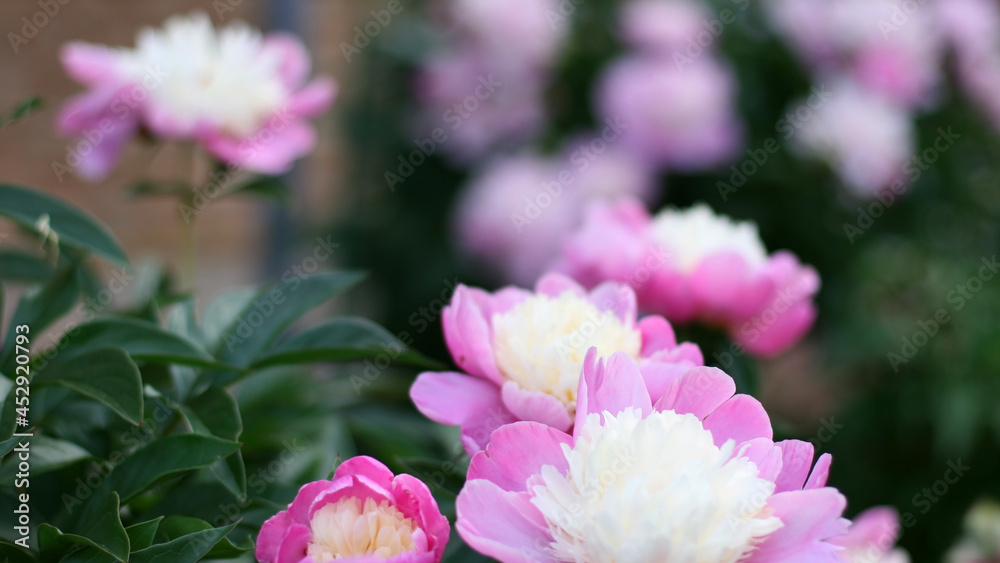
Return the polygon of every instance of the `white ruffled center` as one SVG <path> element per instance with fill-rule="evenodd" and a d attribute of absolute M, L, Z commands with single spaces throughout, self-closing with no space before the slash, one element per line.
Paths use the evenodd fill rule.
<path fill-rule="evenodd" d="M 633 326 L 626 326 L 613 311 L 603 311 L 584 297 L 565 292 L 557 297 L 534 295 L 507 311 L 493 317 L 494 345 L 495 362 L 504 378 L 517 383 L 521 389 L 546 393 L 556 398 L 572 412 L 575 408 L 578 384 L 586 353 L 590 347 L 596 346 L 600 355 L 608 355 L 622 350 L 638 360 L 641 349 L 641 332 Z"/>
<path fill-rule="evenodd" d="M 255 132 L 267 118 L 277 112 L 286 101 L 288 93 L 280 73 L 282 60 L 277 49 L 262 49 L 263 39 L 260 33 L 240 21 L 216 31 L 206 13 L 197 13 L 190 16 L 176 16 L 169 19 L 162 29 L 143 29 L 138 36 L 136 49 L 120 49 L 122 71 L 131 83 L 142 84 L 146 92 L 160 108 L 187 127 L 203 123 L 212 124 L 237 137 L 245 137 Z"/>
<path fill-rule="evenodd" d="M 759 267 L 767 262 L 767 252 L 759 236 L 756 224 L 752 222 L 736 222 L 724 216 L 717 215 L 705 204 L 698 204 L 686 210 L 667 209 L 656 215 L 653 220 L 652 227 L 653 236 L 672 256 L 675 263 L 683 273 L 691 273 L 703 259 L 713 254 L 724 251 L 735 252 L 744 258 L 751 267 Z"/>
<path fill-rule="evenodd" d="M 374 555 L 384 559 L 415 549 L 413 534 L 416 528 L 415 524 L 387 501 L 377 503 L 370 497 L 363 502 L 354 496 L 321 507 L 314 515 L 311 521 L 312 540 L 308 547 L 308 554 L 317 563 L 323 563 L 361 555 Z"/>
<path fill-rule="evenodd" d="M 772 482 L 759 478 L 756 465 L 747 459 L 733 456 L 734 443 L 730 441 L 720 448 L 715 446 L 711 434 L 693 414 L 678 415 L 672 411 L 655 412 L 644 418 L 638 409 L 630 408 L 615 416 L 605 413 L 603 426 L 599 414 L 589 415 L 573 446 L 562 446 L 570 468 L 565 475 L 549 465 L 529 482 L 533 503 L 542 513 L 553 535 L 552 554 L 557 561 L 596 563 L 676 563 L 734 563 L 743 559 L 760 541 L 783 525 L 766 504 L 775 487 Z"/>

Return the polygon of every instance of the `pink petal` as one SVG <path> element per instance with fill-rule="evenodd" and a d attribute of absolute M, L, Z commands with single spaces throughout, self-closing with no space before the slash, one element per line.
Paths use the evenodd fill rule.
<path fill-rule="evenodd" d="M 635 293 L 630 287 L 624 284 L 613 282 L 604 282 L 596 287 L 589 295 L 589 301 L 601 311 L 612 311 L 624 323 L 628 326 L 635 324 L 637 307 Z"/>
<path fill-rule="evenodd" d="M 562 444 L 572 444 L 572 438 L 567 434 L 537 422 L 518 422 L 501 427 L 493 435 L 485 451 L 480 452 L 473 457 L 468 470 L 467 480 L 484 479 L 491 481 L 505 491 L 525 491 L 528 478 L 540 472 L 543 466 L 550 465 L 563 472 L 568 469 L 567 462 L 561 447 Z"/>
<path fill-rule="evenodd" d="M 457 365 L 469 374 L 488 379 L 499 385 L 503 381 L 495 363 L 492 342 L 492 300 L 490 294 L 478 289 L 472 289 L 460 284 L 455 290 L 450 304 L 442 311 L 442 324 L 446 343 Z"/>
<path fill-rule="evenodd" d="M 447 520 L 441 513 L 437 503 L 426 484 L 413 476 L 405 474 L 400 474 L 394 479 L 393 486 L 394 504 L 403 514 L 420 523 L 420 527 L 427 536 L 428 543 L 427 548 L 436 555 L 438 562 L 442 557 L 450 536 L 450 526 Z"/>
<path fill-rule="evenodd" d="M 664 318 L 660 316 L 647 316 L 638 322 L 638 327 L 642 334 L 642 345 L 641 356 L 647 357 L 660 350 L 668 350 L 677 347 L 676 337 L 673 329 L 669 322 Z"/>
<path fill-rule="evenodd" d="M 274 563 L 277 557 L 280 545 L 292 522 L 287 510 L 283 510 L 270 518 L 264 523 L 256 540 L 256 548 L 255 557 L 263 563 Z"/>
<path fill-rule="evenodd" d="M 554 563 L 548 554 L 548 548 L 552 539 L 543 517 L 530 501 L 528 493 L 505 491 L 492 482 L 484 480 L 471 480 L 466 483 L 456 501 L 457 522 L 455 527 L 461 537 L 478 552 L 506 563 Z"/>
<path fill-rule="evenodd" d="M 586 417 L 596 412 L 602 416 L 605 412 L 616 415 L 628 408 L 639 408 L 644 416 L 652 412 L 652 404 L 642 375 L 636 362 L 624 352 L 617 352 L 606 360 L 598 356 L 596 347 L 592 347 L 588 351 L 584 364 L 582 377 L 578 388 L 575 424 L 576 428 L 581 428 Z"/>
<path fill-rule="evenodd" d="M 827 453 L 821 455 L 817 461 L 809 478 L 803 488 L 804 490 L 820 488 L 825 486 L 828 480 L 830 469 L 832 462 L 832 456 Z"/>
<path fill-rule="evenodd" d="M 847 501 L 835 488 L 825 488 L 807 491 L 793 491 L 776 494 L 770 498 L 768 504 L 774 511 L 774 515 L 781 519 L 784 525 L 765 539 L 751 555 L 748 561 L 754 563 L 818 563 L 822 562 L 841 563 L 838 553 L 841 548 L 825 541 L 847 533 L 848 521 L 841 517 Z"/>
<path fill-rule="evenodd" d="M 102 45 L 98 45 L 82 42 L 72 42 L 63 46 L 60 51 L 60 60 L 68 75 L 79 82 L 91 86 L 98 86 L 106 88 L 109 84 L 118 81 L 118 53 L 113 49 Z"/>
<path fill-rule="evenodd" d="M 670 384 L 665 392 L 655 405 L 655 409 L 660 411 L 671 410 L 681 414 L 691 413 L 700 418 L 704 418 L 724 402 L 735 394 L 735 384 L 731 377 L 717 368 L 703 367 L 696 367 L 689 370 L 681 377 Z"/>
<path fill-rule="evenodd" d="M 889 551 L 893 546 L 899 534 L 900 526 L 898 512 L 892 507 L 876 507 L 865 511 L 857 516 L 852 522 L 847 535 L 830 539 L 831 543 L 851 549 L 864 549 L 873 547 L 879 552 L 883 554 Z"/>
<path fill-rule="evenodd" d="M 814 456 L 814 449 L 812 443 L 796 440 L 785 440 L 776 444 L 782 451 L 782 471 L 775 481 L 777 493 L 788 491 L 801 490 L 811 469 Z"/>
<path fill-rule="evenodd" d="M 301 487 L 292 503 L 289 506 L 288 510 L 291 522 L 308 525 L 310 521 L 310 508 L 318 495 L 334 486 L 332 481 L 322 480 L 309 483 Z"/>
<path fill-rule="evenodd" d="M 438 373 L 429 372 L 420 374 L 410 390 L 410 396 L 420 412 L 432 420 L 443 424 L 458 425 L 462 426 L 463 442 L 470 456 L 485 447 L 493 431 L 505 424 L 516 420 L 503 405 L 499 388 L 491 382 L 470 376 L 451 372 Z"/>
<path fill-rule="evenodd" d="M 285 108 L 290 114 L 302 117 L 315 117 L 325 112 L 333 102 L 336 97 L 338 90 L 336 82 L 329 78 L 321 77 L 315 79 L 301 89 L 291 94 Z"/>
<path fill-rule="evenodd" d="M 307 554 L 308 546 L 312 539 L 310 527 L 302 524 L 293 524 L 289 528 L 280 545 L 275 559 L 275 563 L 299 563 Z"/>
<path fill-rule="evenodd" d="M 362 455 L 347 459 L 338 466 L 334 474 L 333 479 L 335 481 L 341 478 L 356 475 L 363 475 L 384 489 L 390 489 L 392 486 L 394 475 L 384 464 L 371 457 Z"/>
<path fill-rule="evenodd" d="M 721 405 L 705 418 L 703 423 L 704 427 L 712 432 L 716 445 L 720 446 L 730 439 L 734 440 L 737 444 L 761 437 L 769 439 L 773 438 L 773 432 L 768 415 L 759 401 L 749 395 L 736 395 Z"/>
<path fill-rule="evenodd" d="M 309 53 L 299 38 L 290 34 L 277 32 L 269 34 L 264 40 L 261 49 L 261 56 L 276 56 L 280 62 L 280 73 L 286 87 L 290 90 L 297 88 L 304 82 L 310 71 L 311 63 Z"/>
<path fill-rule="evenodd" d="M 739 445 L 734 453 L 734 458 L 746 458 L 753 462 L 758 468 L 758 477 L 773 482 L 781 471 L 782 463 L 782 450 L 775 445 L 771 440 L 764 438 L 757 438 Z"/>
<path fill-rule="evenodd" d="M 308 124 L 297 119 L 288 119 L 288 116 L 275 116 L 250 137 L 239 139 L 215 132 L 204 137 L 202 141 L 207 150 L 222 161 L 230 164 L 242 166 L 250 170 L 266 174 L 281 174 L 289 171 L 295 160 L 309 153 L 316 144 L 316 133 Z"/>
<path fill-rule="evenodd" d="M 533 421 L 548 425 L 558 430 L 568 431 L 573 422 L 565 406 L 555 398 L 547 393 L 522 389 L 516 382 L 508 381 L 501 387 L 501 395 L 503 403 L 507 410 L 520 420 Z"/>
<path fill-rule="evenodd" d="M 334 480 L 329 488 L 320 492 L 316 497 L 309 508 L 308 517 L 310 522 L 317 510 L 328 504 L 335 503 L 344 498 L 356 498 L 364 500 L 371 498 L 376 502 L 393 501 L 393 495 L 391 489 L 383 486 L 376 481 L 362 474 L 350 474 Z"/>
<path fill-rule="evenodd" d="M 586 297 L 586 292 L 583 287 L 565 275 L 554 273 L 550 273 L 542 277 L 537 283 L 535 287 L 535 292 L 552 297 L 557 297 L 566 292 L 570 292 L 575 295 L 582 297 Z"/>

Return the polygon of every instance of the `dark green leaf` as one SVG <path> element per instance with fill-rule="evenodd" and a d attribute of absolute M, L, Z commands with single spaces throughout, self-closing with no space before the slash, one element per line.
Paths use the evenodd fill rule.
<path fill-rule="evenodd" d="M 164 480 L 177 475 L 207 466 L 230 455 L 239 449 L 239 443 L 214 437 L 195 434 L 171 435 L 154 441 L 135 452 L 119 465 L 105 482 L 103 487 L 108 491 L 116 491 L 126 502 L 138 494 Z"/>
<path fill-rule="evenodd" d="M 227 192 L 225 195 L 247 195 L 275 201 L 281 203 L 286 203 L 290 200 L 291 195 L 284 183 L 279 178 L 267 176 L 252 179 L 244 183 L 239 184 Z"/>
<path fill-rule="evenodd" d="M 249 288 L 245 287 L 227 290 L 212 300 L 206 308 L 203 316 L 201 329 L 206 349 L 215 350 L 219 348 L 224 333 L 236 322 L 238 317 L 247 307 L 251 305 L 260 292 L 258 288 Z"/>
<path fill-rule="evenodd" d="M 130 559 L 130 563 L 195 563 L 207 554 L 235 527 L 236 523 L 220 528 L 211 528 L 181 536 L 164 543 L 157 544 L 145 549 L 134 552 Z"/>
<path fill-rule="evenodd" d="M 59 354 L 60 360 L 75 358 L 85 353 L 104 348 L 113 347 L 124 349 L 135 361 L 142 361 L 211 367 L 227 367 L 215 361 L 208 353 L 193 342 L 183 337 L 164 330 L 152 323 L 139 319 L 120 317 L 116 318 L 102 318 L 77 327 L 63 338 L 58 347 L 63 351 Z"/>
<path fill-rule="evenodd" d="M 217 355 L 221 362 L 242 367 L 247 366 L 298 318 L 361 280 L 363 275 L 356 272 L 327 272 L 304 278 L 296 278 L 286 281 L 263 293 L 241 312 L 223 335 Z M 218 384 L 223 385 L 238 378 L 239 373 L 214 372 L 207 374 Z"/>
<path fill-rule="evenodd" d="M 73 307 L 79 296 L 79 289 L 75 265 L 73 265 L 62 270 L 44 286 L 30 292 L 21 298 L 10 322 L 0 366 L 6 373 L 13 373 L 14 351 L 15 327 L 26 324 L 31 330 L 30 336 L 32 341 L 50 325 Z"/>
<path fill-rule="evenodd" d="M 51 277 L 54 271 L 51 265 L 42 258 L 31 254 L 17 251 L 5 251 L 0 253 L 0 278 L 11 280 L 31 282 L 38 282 L 46 280 Z"/>
<path fill-rule="evenodd" d="M 131 550 L 134 552 L 151 546 L 160 523 L 163 517 L 159 517 L 148 521 L 132 525 L 125 528 L 130 540 Z"/>
<path fill-rule="evenodd" d="M 33 95 L 19 102 L 14 109 L 4 116 L 0 116 L 0 130 L 1 130 L 14 123 L 27 118 L 32 113 L 40 109 L 43 105 L 43 101 L 41 97 Z"/>
<path fill-rule="evenodd" d="M 189 406 L 182 411 L 195 432 L 212 435 L 225 439 L 236 441 L 242 432 L 242 422 L 237 402 L 222 388 L 213 386 L 209 388 L 198 397 L 189 402 Z M 211 469 L 223 485 L 233 493 L 238 499 L 243 500 L 246 496 L 246 474 L 241 452 L 238 452 L 212 465 Z"/>
<path fill-rule="evenodd" d="M 5 563 L 34 563 L 36 560 L 32 554 L 23 548 L 5 540 L 0 539 L 0 559 Z"/>
<path fill-rule="evenodd" d="M 394 362 L 432 369 L 445 369 L 442 365 L 406 348 L 401 341 L 377 324 L 362 318 L 342 317 L 310 329 L 279 344 L 251 365 L 251 369 L 259 369 L 272 366 L 319 362 L 339 362 L 366 359 L 373 359 L 381 355 Z"/>
<path fill-rule="evenodd" d="M 48 215 L 50 228 L 57 234 L 61 243 L 95 253 L 119 264 L 127 264 L 128 260 L 120 244 L 103 225 L 76 208 L 62 201 L 35 190 L 0 184 L 0 201 L 4 202 L 0 210 L 0 214 L 9 218 L 26 228 L 37 231 L 36 225 L 44 215 Z"/>
<path fill-rule="evenodd" d="M 155 196 L 167 196 L 174 197 L 183 196 L 191 191 L 191 186 L 184 182 L 180 181 L 158 181 L 144 180 L 134 184 L 125 191 L 130 198 L 135 198 Z"/>
<path fill-rule="evenodd" d="M 103 403 L 132 424 L 137 425 L 141 423 L 143 414 L 142 383 L 140 373 L 136 365 L 124 350 L 111 348 L 84 353 L 76 357 L 71 361 L 58 361 L 46 366 L 44 371 L 36 375 L 34 384 L 60 384 Z"/>
<path fill-rule="evenodd" d="M 31 438 L 23 439 L 30 442 L 31 475 L 34 476 L 57 470 L 92 457 L 90 453 L 77 445 L 71 442 L 39 434 Z M 18 470 L 16 456 L 12 456 L 0 465 L 0 482 L 13 482 L 14 477 Z"/>
<path fill-rule="evenodd" d="M 120 506 L 119 495 L 113 492 L 105 497 L 92 499 L 87 511 L 88 518 L 81 519 L 78 533 L 67 533 L 47 524 L 42 524 L 39 529 L 39 544 L 43 553 L 54 551 L 62 553 L 73 545 L 88 546 L 96 548 L 122 562 L 128 560 L 130 549 L 129 537 L 121 521 L 119 512 Z"/>

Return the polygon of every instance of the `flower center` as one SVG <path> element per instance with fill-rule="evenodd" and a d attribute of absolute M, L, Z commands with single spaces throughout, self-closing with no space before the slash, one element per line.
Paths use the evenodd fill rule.
<path fill-rule="evenodd" d="M 589 415 L 573 446 L 562 446 L 570 468 L 565 476 L 549 465 L 529 481 L 533 503 L 542 512 L 554 538 L 551 547 L 554 560 L 568 562 L 607 563 L 626 561 L 637 563 L 683 562 L 688 563 L 735 563 L 749 553 L 759 541 L 782 526 L 781 520 L 773 516 L 766 502 L 776 488 L 772 482 L 759 478 L 756 466 L 745 458 L 733 457 L 734 442 L 730 441 L 719 448 L 698 418 L 690 414 L 680 415 L 670 411 L 653 413 L 644 419 L 638 409 L 627 409 L 615 417 L 605 413 L 603 426 L 599 414 Z"/>
<path fill-rule="evenodd" d="M 493 317 L 495 362 L 504 378 L 517 383 L 522 389 L 550 394 L 571 410 L 575 409 L 577 388 L 586 353 L 594 345 L 603 356 L 622 350 L 638 360 L 641 348 L 641 334 L 639 330 L 622 322 L 614 312 L 601 310 L 585 298 L 567 292 L 555 297 L 535 294 L 508 311 Z"/>
<path fill-rule="evenodd" d="M 735 252 L 744 258 L 750 267 L 762 266 L 767 260 L 767 252 L 759 237 L 756 225 L 751 222 L 735 222 L 723 216 L 716 216 L 712 210 L 703 204 L 698 204 L 686 210 L 666 210 L 658 214 L 653 220 L 652 231 L 655 238 L 672 255 L 675 262 L 682 272 L 691 273 L 705 257 L 718 252 L 727 251 Z"/>
<path fill-rule="evenodd" d="M 385 559 L 414 549 L 413 534 L 415 530 L 415 524 L 387 501 L 377 503 L 371 498 L 362 501 L 354 496 L 321 507 L 314 515 L 311 521 L 312 540 L 308 547 L 308 555 L 317 563 L 323 563 L 360 555 L 373 555 Z"/>
<path fill-rule="evenodd" d="M 122 50 L 122 70 L 133 84 L 141 84 L 143 97 L 150 96 L 185 128 L 204 123 L 215 124 L 234 137 L 245 137 L 256 131 L 266 119 L 279 110 L 288 94 L 280 75 L 281 60 L 275 50 L 262 51 L 263 40 L 260 33 L 242 24 L 233 24 L 216 32 L 207 15 L 201 13 L 187 17 L 175 17 L 168 20 L 162 29 L 145 29 L 140 33 L 135 50 Z M 134 104 L 142 100 L 125 100 Z"/>

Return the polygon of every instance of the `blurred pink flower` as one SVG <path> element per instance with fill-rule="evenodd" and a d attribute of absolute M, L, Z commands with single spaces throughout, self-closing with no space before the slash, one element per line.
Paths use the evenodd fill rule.
<path fill-rule="evenodd" d="M 501 426 L 519 420 L 535 421 L 565 432 L 572 427 L 578 400 L 577 389 L 585 354 L 593 346 L 605 354 L 620 352 L 652 366 L 647 369 L 654 386 L 692 366 L 704 363 L 699 347 L 689 343 L 678 344 L 670 324 L 661 317 L 648 317 L 637 321 L 635 295 L 627 285 L 611 283 L 602 284 L 589 293 L 567 277 L 551 274 L 540 279 L 533 292 L 511 286 L 492 293 L 460 285 L 442 315 L 445 338 L 456 365 L 464 372 L 422 373 L 409 392 L 419 411 L 439 423 L 462 426 L 462 442 L 470 455 L 486 447 L 492 432 Z"/>
<path fill-rule="evenodd" d="M 915 5 L 905 10 L 895 0 L 769 0 L 765 5 L 773 26 L 792 46 L 804 61 L 824 75 L 833 72 L 843 72 L 851 75 L 862 85 L 898 104 L 908 107 L 926 106 L 934 101 L 936 90 L 943 76 L 944 46 L 933 8 L 929 5 Z"/>
<path fill-rule="evenodd" d="M 508 0 L 502 3 L 491 0 L 450 0 L 449 7 L 452 17 L 459 26 L 465 30 L 472 41 L 486 49 L 494 60 L 512 62 L 519 65 L 544 67 L 549 65 L 558 54 L 570 27 L 569 19 L 561 15 L 561 0 Z"/>
<path fill-rule="evenodd" d="M 429 488 L 421 481 L 407 474 L 395 475 L 382 463 L 370 457 L 359 456 L 347 460 L 338 466 L 332 480 L 317 481 L 304 485 L 288 508 L 272 517 L 264 523 L 256 542 L 256 558 L 263 563 L 318 563 L 340 560 L 370 563 L 381 561 L 400 563 L 436 563 L 441 561 L 450 533 L 449 521 L 441 514 Z"/>
<path fill-rule="evenodd" d="M 477 551 L 506 563 L 578 561 L 627 561 L 631 562 L 694 561 L 766 563 L 837 560 L 838 547 L 827 541 L 846 533 L 848 522 L 841 517 L 846 501 L 836 489 L 825 486 L 832 458 L 826 453 L 813 465 L 813 445 L 793 440 L 774 443 L 770 420 L 760 403 L 748 395 L 735 395 L 734 381 L 715 368 L 695 367 L 660 380 L 654 392 L 645 368 L 621 351 L 603 360 L 592 347 L 585 358 L 571 433 L 533 422 L 516 422 L 495 431 L 488 447 L 473 457 L 466 482 L 457 499 L 456 531 Z"/>
<path fill-rule="evenodd" d="M 629 154 L 619 149 L 598 134 L 586 141 L 572 140 L 558 160 L 529 155 L 502 158 L 489 165 L 470 181 L 456 208 L 454 218 L 457 241 L 465 253 L 505 280 L 524 285 L 533 283 L 557 258 L 563 240 L 581 224 L 585 208 L 591 201 L 614 200 L 621 197 L 650 198 L 654 185 L 652 173 Z"/>
<path fill-rule="evenodd" d="M 625 42 L 634 47 L 668 55 L 682 53 L 690 44 L 700 49 L 708 48 L 714 41 L 714 36 L 704 22 L 711 20 L 711 14 L 703 3 L 695 0 L 631 0 L 622 7 L 621 17 L 621 33 Z"/>
<path fill-rule="evenodd" d="M 936 6 L 944 32 L 954 49 L 958 79 L 967 94 L 992 121 L 994 128 L 1000 129 L 1000 6 L 990 0 L 937 0 Z"/>
<path fill-rule="evenodd" d="M 474 46 L 447 53 L 425 60 L 416 79 L 416 94 L 423 105 L 417 128 L 421 135 L 430 135 L 435 128 L 440 128 L 448 138 L 441 144 L 441 151 L 461 162 L 474 161 L 498 146 L 519 144 L 536 136 L 545 124 L 545 110 L 542 98 L 546 74 L 539 69 L 510 64 L 502 64 Z"/>
<path fill-rule="evenodd" d="M 862 197 L 873 197 L 890 186 L 895 194 L 902 193 L 906 184 L 905 166 L 915 151 L 915 134 L 911 116 L 908 111 L 876 93 L 870 91 L 849 80 L 841 80 L 832 86 L 829 99 L 802 123 L 793 140 L 793 147 L 806 154 L 826 160 L 851 192 Z"/>
<path fill-rule="evenodd" d="M 900 533 L 899 515 L 894 509 L 886 507 L 877 507 L 862 512 L 852 522 L 846 535 L 831 539 L 830 543 L 843 547 L 844 551 L 839 554 L 843 563 L 909 563 L 910 559 L 905 551 L 893 548 Z"/>
<path fill-rule="evenodd" d="M 734 106 L 735 88 L 732 72 L 711 56 L 706 54 L 693 59 L 674 60 L 663 56 L 628 56 L 613 63 L 605 69 L 598 83 L 596 104 L 599 114 L 608 120 L 619 123 L 624 130 L 622 141 L 624 147 L 632 151 L 652 166 L 665 167 L 688 171 L 708 168 L 735 158 L 742 142 L 742 126 L 736 115 Z"/>
<path fill-rule="evenodd" d="M 89 87 L 88 91 L 70 100 L 59 113 L 57 125 L 61 135 L 83 137 L 75 149 L 81 159 L 76 172 L 89 179 L 101 179 L 112 169 L 130 138 L 141 128 L 159 138 L 197 142 L 218 160 L 262 173 L 276 174 L 287 171 L 295 160 L 313 150 L 316 134 L 306 120 L 326 111 L 337 91 L 331 78 L 318 78 L 306 84 L 311 60 L 300 40 L 284 34 L 263 35 L 240 22 L 216 31 L 205 13 L 169 18 L 162 29 L 142 29 L 134 49 L 116 48 L 77 42 L 63 46 L 62 63 L 71 77 Z"/>
<path fill-rule="evenodd" d="M 821 281 L 813 268 L 802 265 L 794 255 L 783 251 L 768 255 L 753 223 L 734 222 L 723 216 L 718 216 L 703 204 L 684 210 L 667 209 L 652 218 L 640 202 L 622 201 L 615 204 L 595 204 L 589 211 L 583 226 L 565 243 L 563 255 L 554 269 L 568 274 L 587 286 L 610 280 L 626 283 L 635 288 L 641 309 L 664 316 L 675 324 L 697 321 L 722 327 L 751 354 L 768 357 L 782 353 L 801 339 L 813 324 L 817 312 L 812 301 Z"/>

